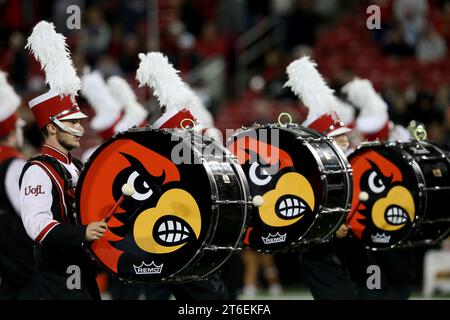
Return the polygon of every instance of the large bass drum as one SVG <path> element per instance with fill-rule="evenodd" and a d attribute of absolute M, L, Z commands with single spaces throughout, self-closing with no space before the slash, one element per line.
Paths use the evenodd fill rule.
<path fill-rule="evenodd" d="M 450 217 L 449 210 L 445 210 L 450 196 L 450 161 L 448 155 L 432 143 L 414 140 L 406 142 L 368 142 L 362 144 L 348 157 L 354 171 L 354 192 L 351 212 L 348 218 L 352 235 L 361 241 L 366 248 L 373 250 L 388 249 L 398 247 L 410 247 L 435 244 L 447 237 L 450 231 Z"/>
<path fill-rule="evenodd" d="M 102 239 L 94 241 L 89 249 L 94 258 L 106 269 L 123 280 L 131 282 L 183 282 L 205 278 L 223 265 L 234 251 L 241 248 L 249 217 L 251 206 L 246 178 L 236 159 L 224 147 L 209 139 L 181 129 L 145 129 L 131 129 L 117 135 L 100 146 L 92 155 L 81 173 L 76 193 L 76 212 L 81 223 L 86 224 L 104 219 L 121 197 L 123 184 L 131 185 L 135 190 L 134 194 L 125 198 L 108 222 L 109 228 Z"/>
<path fill-rule="evenodd" d="M 313 130 L 294 124 L 282 125 L 278 123 L 268 125 L 256 125 L 238 131 L 228 142 L 228 147 L 238 159 L 247 177 L 253 198 L 261 197 L 261 206 L 253 213 L 244 244 L 250 248 L 263 252 L 296 248 L 325 241 L 331 236 L 345 219 L 350 208 L 352 195 L 352 176 L 351 169 L 342 151 L 332 140 Z"/>

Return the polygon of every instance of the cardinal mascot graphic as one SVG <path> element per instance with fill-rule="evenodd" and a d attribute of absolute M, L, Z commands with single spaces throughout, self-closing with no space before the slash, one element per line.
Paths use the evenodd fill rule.
<path fill-rule="evenodd" d="M 319 172 L 312 165 L 312 159 L 306 159 L 311 155 L 306 152 L 302 153 L 298 146 L 294 147 L 296 142 L 294 137 L 283 130 L 262 128 L 242 132 L 236 136 L 228 148 L 235 154 L 247 177 L 252 196 L 259 196 L 263 197 L 263 203 L 252 216 L 244 243 L 255 250 L 268 251 L 283 249 L 301 238 L 313 221 L 318 195 L 322 191 L 312 187 L 319 184 Z M 277 137 L 279 134 L 279 138 L 268 141 L 267 136 Z M 297 150 L 292 154 L 285 150 Z"/>
<path fill-rule="evenodd" d="M 129 132 L 104 144 L 95 152 L 85 168 L 86 174 L 82 176 L 83 187 L 77 195 L 82 223 L 103 220 L 122 194 L 122 186 L 126 184 L 134 188 L 134 193 L 123 200 L 108 222 L 109 229 L 103 238 L 93 243 L 91 247 L 99 261 L 109 270 L 139 281 L 150 281 L 170 275 L 182 265 L 187 264 L 201 245 L 200 239 L 205 237 L 202 225 L 209 222 L 210 217 L 202 214 L 212 207 L 211 199 L 204 194 L 210 194 L 209 183 L 201 165 L 183 164 L 175 164 L 171 159 L 171 150 L 175 142 L 169 133 L 155 132 L 153 139 L 149 139 L 150 134 L 143 135 L 138 132 Z M 196 181 L 195 185 L 184 183 L 187 181 Z"/>
<path fill-rule="evenodd" d="M 406 174 L 412 170 L 401 156 L 384 149 L 366 149 L 355 151 L 349 158 L 354 174 L 354 189 L 351 212 L 348 219 L 353 234 L 359 239 L 373 248 L 387 248 L 402 241 L 411 231 L 415 218 L 417 205 L 412 194 L 408 187 L 414 185 L 412 175 Z"/>

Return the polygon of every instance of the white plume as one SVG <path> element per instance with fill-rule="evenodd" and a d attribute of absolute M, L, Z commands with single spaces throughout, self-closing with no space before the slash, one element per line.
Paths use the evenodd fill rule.
<path fill-rule="evenodd" d="M 8 118 L 17 110 L 21 103 L 21 100 L 7 80 L 7 74 L 0 70 L 0 121 L 6 120 Z"/>
<path fill-rule="evenodd" d="M 82 85 L 81 93 L 95 110 L 95 114 L 90 124 L 93 130 L 100 131 L 107 129 L 117 121 L 120 116 L 121 110 L 121 106 L 113 97 L 109 91 L 107 86 L 103 78 L 100 73 L 95 71 L 82 76 Z"/>
<path fill-rule="evenodd" d="M 288 80 L 284 86 L 286 87 L 290 87 L 293 92 L 302 99 L 305 106 L 309 109 L 309 113 L 303 125 L 307 126 L 308 125 L 322 115 L 329 112 L 334 111 L 337 104 L 336 98 L 334 96 L 334 91 L 328 87 L 323 78 L 316 68 L 317 64 L 311 60 L 309 56 L 303 56 L 303 57 L 292 62 L 287 68 Z"/>
<path fill-rule="evenodd" d="M 157 97 L 160 106 L 164 106 L 168 109 L 176 109 L 180 110 L 191 107 L 193 96 L 190 91 L 180 77 L 177 70 L 169 63 L 168 58 L 159 52 L 151 52 L 146 54 L 140 53 L 139 57 L 141 60 L 137 73 L 136 78 L 139 82 L 141 86 L 147 85 L 153 88 L 155 96 Z"/>
<path fill-rule="evenodd" d="M 41 21 L 34 27 L 31 35 L 28 39 L 27 44 L 25 48 L 30 50 L 39 62 L 46 75 L 46 83 L 50 86 L 50 90 L 62 96 L 70 96 L 73 100 L 81 86 L 81 82 L 76 73 L 75 68 L 71 59 L 69 50 L 65 41 L 66 39 L 62 34 L 56 33 L 54 25 L 46 21 Z"/>
<path fill-rule="evenodd" d="M 360 115 L 365 116 L 369 116 L 376 115 L 382 113 L 387 113 L 388 106 L 381 97 L 374 89 L 371 82 L 367 79 L 363 79 L 355 78 L 344 86 L 341 90 L 348 95 L 348 100 L 360 109 Z"/>
<path fill-rule="evenodd" d="M 340 99 L 337 99 L 337 104 L 335 110 L 339 118 L 344 124 L 345 125 L 349 125 L 354 122 L 355 118 L 355 108 L 351 105 Z"/>
<path fill-rule="evenodd" d="M 383 128 L 389 120 L 388 107 L 382 98 L 375 90 L 369 80 L 356 78 L 345 85 L 342 89 L 343 92 L 347 94 L 348 100 L 361 110 L 356 121 L 356 125 L 359 130 L 365 133 L 373 133 L 377 132 Z"/>
<path fill-rule="evenodd" d="M 124 131 L 134 126 L 138 126 L 142 124 L 146 119 L 148 115 L 148 111 L 137 101 L 137 98 L 133 90 L 127 81 L 121 77 L 117 76 L 112 76 L 107 80 L 107 84 L 110 92 L 115 99 L 124 107 L 125 113 L 122 119 L 117 123 L 116 128 L 115 126 L 116 131 Z"/>

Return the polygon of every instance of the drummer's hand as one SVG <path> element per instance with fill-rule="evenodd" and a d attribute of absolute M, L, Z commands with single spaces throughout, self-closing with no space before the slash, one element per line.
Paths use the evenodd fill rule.
<path fill-rule="evenodd" d="M 347 236 L 348 235 L 349 227 L 347 225 L 343 224 L 338 228 L 338 230 L 336 232 L 336 236 L 339 238 L 343 238 Z"/>
<path fill-rule="evenodd" d="M 107 229 L 107 225 L 104 221 L 101 221 L 97 222 L 93 222 L 88 225 L 86 229 L 85 238 L 88 241 L 93 241 L 102 238 L 104 233 Z"/>

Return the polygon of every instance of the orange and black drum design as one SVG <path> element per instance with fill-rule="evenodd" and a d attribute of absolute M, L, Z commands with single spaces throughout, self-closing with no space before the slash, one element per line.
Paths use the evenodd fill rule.
<path fill-rule="evenodd" d="M 263 252 L 277 251 L 324 241 L 331 235 L 345 215 L 350 203 L 351 195 L 351 177 L 348 172 L 346 158 L 329 139 L 314 131 L 294 124 L 288 126 L 276 125 L 255 126 L 238 131 L 228 143 L 228 147 L 237 158 L 246 175 L 252 196 L 261 196 L 264 204 L 254 210 L 244 243 L 248 247 Z M 326 171 L 333 172 L 327 176 Z"/>
<path fill-rule="evenodd" d="M 122 195 L 121 189 L 124 184 L 132 186 L 135 192 L 121 203 L 108 222 L 109 228 L 102 239 L 94 241 L 89 249 L 97 261 L 108 271 L 127 281 L 144 282 L 186 281 L 200 279 L 217 270 L 242 243 L 249 213 L 247 204 L 248 186 L 239 166 L 231 161 L 232 157 L 224 147 L 215 144 L 216 156 L 224 156 L 225 161 L 221 162 L 204 157 L 194 141 L 203 138 L 183 129 L 146 129 L 131 129 L 117 135 L 100 146 L 91 157 L 81 174 L 76 194 L 76 207 L 79 219 L 83 225 L 104 219 Z M 213 141 L 199 143 L 204 146 Z"/>
<path fill-rule="evenodd" d="M 353 236 L 360 240 L 369 249 L 375 250 L 399 247 L 432 244 L 441 239 L 447 233 L 450 226 L 449 213 L 443 213 L 439 206 L 445 205 L 445 197 L 450 196 L 449 161 L 444 152 L 429 142 L 410 141 L 412 142 L 392 142 L 384 143 L 378 142 L 364 143 L 349 156 L 349 161 L 353 169 L 354 179 L 352 207 L 348 220 Z"/>

